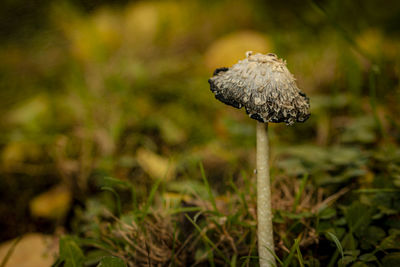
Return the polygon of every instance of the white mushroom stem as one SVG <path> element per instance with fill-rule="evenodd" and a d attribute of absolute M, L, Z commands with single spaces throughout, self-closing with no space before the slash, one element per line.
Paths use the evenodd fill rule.
<path fill-rule="evenodd" d="M 271 197 L 270 179 L 269 170 L 269 155 L 268 132 L 268 124 L 257 122 L 257 175 L 257 223 L 258 227 L 257 231 L 258 237 L 258 247 L 260 267 L 266 267 L 275 266 L 275 259 L 273 254 L 274 250 L 272 220 Z"/>

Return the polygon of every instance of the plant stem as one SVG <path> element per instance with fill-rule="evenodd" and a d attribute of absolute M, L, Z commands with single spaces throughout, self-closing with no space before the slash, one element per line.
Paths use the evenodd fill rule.
<path fill-rule="evenodd" d="M 266 267 L 275 266 L 273 234 L 272 221 L 271 196 L 269 168 L 269 156 L 268 133 L 268 124 L 257 122 L 257 199 L 257 220 L 258 228 L 257 232 L 258 236 L 258 247 L 260 267 Z"/>

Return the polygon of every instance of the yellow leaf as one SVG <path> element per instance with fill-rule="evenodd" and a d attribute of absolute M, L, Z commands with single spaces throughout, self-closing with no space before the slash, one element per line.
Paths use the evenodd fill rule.
<path fill-rule="evenodd" d="M 36 233 L 32 233 L 24 236 L 18 242 L 14 248 L 11 255 L 6 264 L 5 267 L 34 267 L 38 266 L 42 267 L 51 266 L 55 261 L 58 250 L 58 241 L 50 236 L 40 234 Z M 4 259 L 8 252 L 15 244 L 16 240 L 12 240 L 1 244 L 0 247 L 0 262 Z"/>
<path fill-rule="evenodd" d="M 117 50 L 122 43 L 123 35 L 120 27 L 119 14 L 109 9 L 105 8 L 98 10 L 90 16 L 83 16 L 73 8 L 66 6 L 62 7 L 56 7 L 52 13 L 56 14 L 55 23 L 59 25 L 69 43 L 69 48 L 72 55 L 78 60 L 82 62 L 92 63 L 92 61 L 102 61 L 107 59 L 111 54 Z"/>
<path fill-rule="evenodd" d="M 219 67 L 229 67 L 238 62 L 238 60 L 243 59 L 246 51 L 253 51 L 256 53 L 266 53 L 273 52 L 273 47 L 267 36 L 257 32 L 251 31 L 242 31 L 240 32 L 236 32 L 223 37 L 215 41 L 208 49 L 205 56 L 205 62 L 210 71 L 212 71 Z"/>
<path fill-rule="evenodd" d="M 400 44 L 393 39 L 386 35 L 380 29 L 376 28 L 369 28 L 362 32 L 356 37 L 356 41 L 360 48 L 369 55 L 377 58 L 383 56 L 387 58 L 395 58 L 398 56 L 398 52 L 400 48 Z"/>
<path fill-rule="evenodd" d="M 137 44 L 138 43 L 152 41 L 156 35 L 158 28 L 159 20 L 159 16 L 158 12 L 157 7 L 154 2 L 140 2 L 129 5 L 126 9 L 125 16 L 125 36 L 128 42 Z"/>
<path fill-rule="evenodd" d="M 190 202 L 194 199 L 190 196 L 191 195 L 178 193 L 170 192 L 166 192 L 163 194 L 163 198 L 165 202 L 165 207 L 166 209 L 175 208 L 180 206 L 181 201 Z"/>
<path fill-rule="evenodd" d="M 187 137 L 186 134 L 182 128 L 181 128 L 172 121 L 168 119 L 163 118 L 160 122 L 160 126 L 161 134 L 163 138 L 167 143 L 175 145 L 181 143 L 185 141 Z"/>
<path fill-rule="evenodd" d="M 93 15 L 92 20 L 94 25 L 94 29 L 101 42 L 110 50 L 114 50 L 120 46 L 122 42 L 122 33 L 119 25 L 121 24 L 119 17 L 119 13 L 114 12 L 107 8 L 102 8 L 97 11 Z"/>
<path fill-rule="evenodd" d="M 139 164 L 143 169 L 147 173 L 154 179 L 160 179 L 171 180 L 175 175 L 175 165 L 172 161 L 165 158 L 159 155 L 158 155 L 151 151 L 143 148 L 137 149 L 137 159 Z"/>
<path fill-rule="evenodd" d="M 69 189 L 64 186 L 57 186 L 44 193 L 43 193 L 31 200 L 30 205 L 30 210 L 32 215 L 36 217 L 41 217 L 50 219 L 54 219 L 61 218 L 65 216 L 70 207 L 72 199 L 72 195 Z"/>
<path fill-rule="evenodd" d="M 1 164 L 5 170 L 11 171 L 16 168 L 17 168 L 27 160 L 36 160 L 41 157 L 43 152 L 40 146 L 34 143 L 30 143 L 29 141 L 12 141 L 7 144 L 3 149 L 1 155 L 1 160 L 2 160 Z"/>
<path fill-rule="evenodd" d="M 23 103 L 10 111 L 7 116 L 9 122 L 17 124 L 24 125 L 31 123 L 35 123 L 44 113 L 48 112 L 48 99 L 43 95 L 39 94 Z"/>
<path fill-rule="evenodd" d="M 374 28 L 371 28 L 363 32 L 358 36 L 357 35 L 356 41 L 362 50 L 375 57 L 380 56 L 383 51 L 383 47 L 384 37 L 382 32 L 378 29 Z"/>

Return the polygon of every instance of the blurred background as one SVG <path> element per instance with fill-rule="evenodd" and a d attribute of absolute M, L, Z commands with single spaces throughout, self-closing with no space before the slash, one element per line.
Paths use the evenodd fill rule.
<path fill-rule="evenodd" d="M 79 219 L 89 205 L 112 202 L 114 194 L 100 190 L 102 178 L 109 177 L 133 184 L 136 190 L 135 201 L 139 206 L 149 193 L 155 181 L 162 180 L 164 201 L 174 201 L 184 188 L 201 188 L 200 161 L 216 194 L 223 195 L 227 192 L 226 180 L 239 180 L 243 171 L 251 177 L 255 162 L 255 121 L 248 118 L 243 111 L 226 106 L 214 99 L 207 81 L 217 67 L 230 66 L 245 57 L 245 52 L 275 53 L 286 60 L 289 69 L 297 79 L 298 86 L 310 97 L 312 117 L 305 123 L 292 126 L 274 124 L 270 125 L 271 161 L 273 177 L 299 177 L 309 173 L 314 188 L 324 188 L 323 196 L 329 196 L 345 186 L 360 188 L 400 188 L 400 118 L 400 1 L 282 1 L 210 1 L 206 0 L 170 1 L 84 0 L 40 1 L 5 0 L 0 5 L 0 240 L 5 241 L 29 232 L 54 233 L 79 233 Z M 122 207 L 129 205 L 121 194 Z"/>

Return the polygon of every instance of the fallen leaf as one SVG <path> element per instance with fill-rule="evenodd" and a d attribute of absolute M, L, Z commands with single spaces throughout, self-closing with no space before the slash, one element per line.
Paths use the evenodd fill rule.
<path fill-rule="evenodd" d="M 252 31 L 239 31 L 241 32 L 236 32 L 223 37 L 215 41 L 209 48 L 206 53 L 205 57 L 205 61 L 207 66 L 211 71 L 217 68 L 222 67 L 229 67 L 236 63 L 240 59 L 242 59 L 247 51 L 253 51 L 256 53 L 266 53 L 273 52 L 271 43 L 266 36 L 260 33 Z M 243 40 L 247 40 L 244 43 Z"/>
<path fill-rule="evenodd" d="M 160 125 L 161 134 L 164 140 L 168 143 L 174 145 L 184 142 L 187 138 L 186 134 L 182 128 L 181 128 L 172 121 L 168 119 L 163 118 L 160 122 L 159 127 Z"/>
<path fill-rule="evenodd" d="M 36 96 L 29 99 L 16 107 L 9 112 L 7 116 L 9 122 L 20 125 L 35 124 L 40 117 L 45 113 L 48 112 L 49 107 L 49 102 L 47 98 L 43 95 L 40 94 Z"/>
<path fill-rule="evenodd" d="M 18 167 L 26 161 L 35 160 L 39 159 L 43 153 L 39 145 L 32 142 L 26 141 L 14 141 L 7 143 L 4 147 L 0 156 L 2 162 L 1 163 L 5 170 L 10 171 Z"/>
<path fill-rule="evenodd" d="M 192 197 L 188 194 L 177 193 L 171 192 L 166 192 L 163 194 L 163 198 L 165 202 L 165 207 L 168 209 L 179 207 L 182 201 L 188 203 L 192 201 Z"/>
<path fill-rule="evenodd" d="M 159 155 L 158 155 L 151 151 L 143 148 L 137 149 L 137 159 L 139 164 L 143 169 L 147 173 L 154 179 L 160 179 L 171 180 L 175 175 L 175 165 L 172 161 L 165 158 Z"/>
<path fill-rule="evenodd" d="M 64 217 L 69 209 L 71 204 L 72 199 L 72 195 L 69 189 L 65 186 L 56 186 L 48 191 L 41 194 L 32 199 L 30 203 L 30 209 L 32 216 L 39 217 L 51 219 L 56 219 Z"/>
<path fill-rule="evenodd" d="M 58 240 L 50 236 L 36 233 L 33 233 L 24 235 L 19 241 L 14 239 L 1 244 L 0 247 L 0 263 L 5 258 L 7 254 L 10 250 L 14 246 L 10 257 L 4 267 L 35 267 L 39 266 L 42 267 L 51 266 L 54 262 L 56 258 L 58 250 Z"/>
<path fill-rule="evenodd" d="M 129 43 L 137 43 L 138 38 L 142 42 L 147 43 L 155 38 L 157 33 L 157 29 L 159 22 L 159 13 L 155 4 L 151 2 L 142 2 L 136 3 L 128 5 L 125 11 L 124 23 L 125 29 L 125 35 Z"/>

